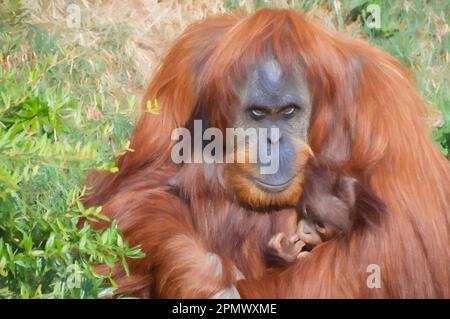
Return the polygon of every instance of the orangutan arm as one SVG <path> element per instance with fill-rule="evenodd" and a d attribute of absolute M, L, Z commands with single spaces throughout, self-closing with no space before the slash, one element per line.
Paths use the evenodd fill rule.
<path fill-rule="evenodd" d="M 123 270 L 117 267 L 114 276 L 120 287 L 117 293 L 133 291 L 135 295 L 142 297 L 173 298 L 189 298 L 230 297 L 238 297 L 237 293 L 232 284 L 234 280 L 234 266 L 227 258 L 211 252 L 203 240 L 194 228 L 188 207 L 177 197 L 167 191 L 158 189 L 144 189 L 139 191 L 122 192 L 113 197 L 104 207 L 103 213 L 108 216 L 117 220 L 120 228 L 128 240 L 131 246 L 140 245 L 141 249 L 146 255 L 144 259 L 128 260 L 131 277 L 126 276 Z"/>

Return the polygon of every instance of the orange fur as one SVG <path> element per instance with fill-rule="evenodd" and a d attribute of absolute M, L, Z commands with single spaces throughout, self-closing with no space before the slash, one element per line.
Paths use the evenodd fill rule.
<path fill-rule="evenodd" d="M 232 284 L 236 279 L 231 263 L 235 264 L 249 280 L 238 283 L 242 295 L 248 297 L 450 297 L 449 244 L 450 173 L 449 164 L 432 143 L 429 130 L 424 125 L 425 111 L 411 75 L 398 61 L 380 50 L 326 31 L 305 20 L 303 16 L 289 10 L 261 10 L 249 17 L 226 16 L 207 19 L 189 27 L 170 50 L 149 86 L 141 108 L 144 112 L 147 100 L 158 99 L 162 114 L 142 113 L 132 136 L 131 151 L 118 160 L 119 172 L 115 174 L 96 174 L 89 179 L 94 191 L 85 204 L 103 206 L 105 214 L 116 219 L 131 245 L 140 245 L 147 256 L 142 260 L 129 260 L 131 275 L 128 279 L 120 268 L 116 266 L 115 277 L 121 285 L 121 291 L 144 297 L 206 297 Z M 358 231 L 345 240 L 332 240 L 326 243 L 279 275 L 260 279 L 267 267 L 263 260 L 264 247 L 271 235 L 277 212 L 260 213 L 244 207 L 227 195 L 229 187 L 223 179 L 221 165 L 192 164 L 177 166 L 170 159 L 172 129 L 179 127 L 188 127 L 196 110 L 206 104 L 212 126 L 223 129 L 231 123 L 239 84 L 244 82 L 249 67 L 268 57 L 267 46 L 287 74 L 295 72 L 300 65 L 308 84 L 313 104 L 309 136 L 313 152 L 345 167 L 346 171 L 364 180 L 387 205 L 387 213 L 379 228 Z M 381 265 L 382 289 L 368 289 L 365 284 L 366 267 L 374 263 Z M 223 266 L 222 272 L 218 274 L 216 264 L 203 263 L 206 253 L 213 252 L 220 256 Z M 174 179 L 179 190 L 177 195 L 169 184 Z"/>

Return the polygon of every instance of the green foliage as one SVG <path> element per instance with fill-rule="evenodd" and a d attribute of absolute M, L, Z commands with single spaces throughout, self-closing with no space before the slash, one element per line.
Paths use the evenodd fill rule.
<path fill-rule="evenodd" d="M 386 1 L 376 0 L 354 0 L 347 3 L 349 6 L 348 8 L 349 12 L 346 17 L 346 22 L 349 23 L 355 21 L 359 18 L 360 21 L 366 32 L 373 38 L 377 37 L 384 38 L 392 37 L 394 33 L 400 31 L 396 26 L 395 19 L 392 19 L 392 11 L 386 10 L 387 5 Z M 375 22 L 380 25 L 378 27 L 372 27 Z"/>
<path fill-rule="evenodd" d="M 92 221 L 101 219 L 100 208 L 84 208 L 80 199 L 85 191 L 81 186 L 89 171 L 93 169 L 116 170 L 113 158 L 125 150 L 132 125 L 129 118 L 135 101 L 131 98 L 123 105 L 106 101 L 102 104 L 91 98 L 91 92 L 101 92 L 102 62 L 101 56 L 95 61 L 75 45 L 64 47 L 59 46 L 57 37 L 38 27 L 25 22 L 27 15 L 17 0 L 0 4 L 0 255 L 0 298 L 95 298 L 110 294 L 114 288 L 115 282 L 108 276 L 100 276 L 93 271 L 96 264 L 112 265 L 119 260 L 126 267 L 126 258 L 139 258 L 143 256 L 138 248 L 128 248 L 115 222 L 103 232 L 96 232 L 87 224 L 79 228 L 80 217 Z M 100 108 L 102 112 L 101 116 L 95 116 Z"/>
<path fill-rule="evenodd" d="M 449 82 L 450 66 L 448 62 L 450 47 L 450 42 L 448 30 L 448 24 L 450 9 L 450 1 L 433 1 L 415 0 L 406 2 L 379 0 L 354 0 L 345 3 L 343 10 L 348 12 L 346 22 L 350 23 L 359 19 L 362 28 L 372 43 L 384 49 L 398 59 L 407 67 L 413 70 L 421 93 L 426 103 L 432 107 L 439 109 L 441 113 L 441 119 L 435 123 L 434 138 L 438 146 L 446 156 L 450 158 L 450 91 Z M 369 5 L 378 6 L 380 14 L 379 28 L 369 28 L 367 22 L 370 16 L 367 10 Z"/>
<path fill-rule="evenodd" d="M 440 128 L 436 130 L 435 136 L 435 140 L 438 145 L 446 156 L 450 159 L 450 121 L 449 121 L 441 127 Z"/>

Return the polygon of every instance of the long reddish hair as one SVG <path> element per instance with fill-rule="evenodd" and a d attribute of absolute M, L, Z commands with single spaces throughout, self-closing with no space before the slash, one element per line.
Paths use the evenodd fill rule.
<path fill-rule="evenodd" d="M 189 27 L 170 50 L 149 86 L 142 103 L 140 118 L 134 131 L 129 152 L 118 160 L 119 172 L 115 174 L 98 174 L 91 177 L 94 192 L 86 201 L 88 205 L 103 205 L 125 188 L 145 179 L 148 172 L 160 171 L 164 180 L 180 173 L 187 167 L 172 164 L 170 157 L 172 130 L 178 127 L 188 127 L 196 114 L 205 109 L 212 126 L 223 128 L 230 124 L 234 113 L 231 105 L 236 101 L 238 86 L 244 81 L 249 68 L 271 54 L 281 65 L 286 72 L 300 72 L 308 84 L 313 106 L 309 132 L 309 143 L 315 154 L 330 160 L 363 179 L 385 203 L 387 212 L 379 227 L 354 233 L 346 240 L 332 240 L 313 251 L 310 256 L 299 261 L 279 276 L 256 282 L 240 282 L 241 293 L 245 296 L 316 297 L 450 297 L 449 253 L 450 205 L 450 164 L 432 143 L 430 128 L 425 126 L 426 110 L 421 100 L 411 73 L 389 54 L 363 43 L 328 32 L 308 21 L 301 15 L 289 10 L 272 10 L 264 9 L 248 17 L 224 16 L 207 19 Z M 367 267 L 375 263 L 381 267 L 382 284 L 380 289 L 368 289 L 366 285 Z M 156 100 L 161 108 L 159 116 L 145 112 L 147 102 Z"/>

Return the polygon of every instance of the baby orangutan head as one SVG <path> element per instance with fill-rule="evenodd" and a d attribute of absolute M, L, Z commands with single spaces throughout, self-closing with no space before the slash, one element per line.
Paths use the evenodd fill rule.
<path fill-rule="evenodd" d="M 303 190 L 303 194 L 297 206 L 297 211 L 299 219 L 298 228 L 298 232 L 299 239 L 307 244 L 307 246 L 313 247 L 322 242 L 341 235 L 347 235 L 356 227 L 370 221 L 377 222 L 379 213 L 384 210 L 384 204 L 379 198 L 356 178 L 348 176 L 338 168 L 328 165 L 324 162 L 317 159 L 312 159 L 308 165 Z"/>

